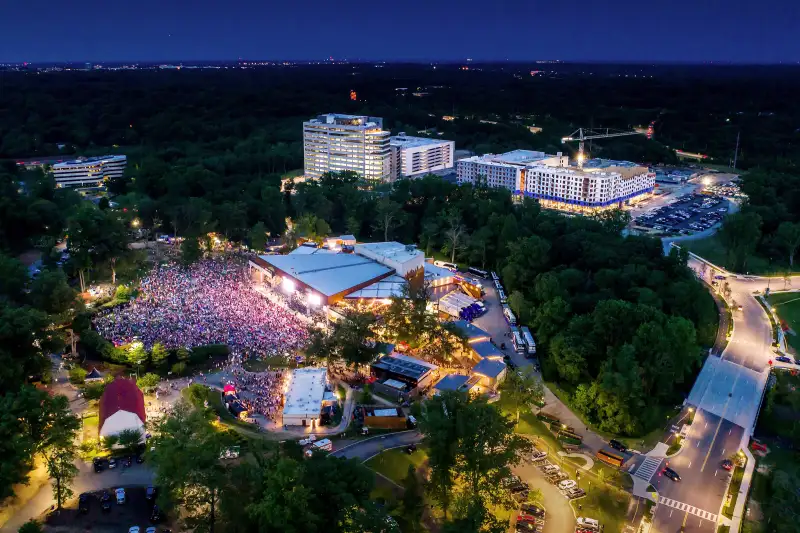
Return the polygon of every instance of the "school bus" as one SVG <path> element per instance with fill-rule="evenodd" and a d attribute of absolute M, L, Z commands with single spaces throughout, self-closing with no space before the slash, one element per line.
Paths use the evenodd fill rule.
<path fill-rule="evenodd" d="M 601 461 L 607 464 L 621 468 L 625 461 L 625 457 L 618 452 L 602 449 L 596 453 L 596 457 Z"/>

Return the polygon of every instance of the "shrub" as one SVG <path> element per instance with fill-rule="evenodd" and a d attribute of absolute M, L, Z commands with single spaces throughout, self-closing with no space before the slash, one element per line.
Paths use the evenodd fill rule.
<path fill-rule="evenodd" d="M 171 369 L 172 373 L 176 376 L 181 376 L 185 374 L 187 367 L 187 365 L 183 362 L 178 362 L 173 365 Z"/>
<path fill-rule="evenodd" d="M 160 380 L 160 376 L 154 373 L 146 373 L 137 380 L 137 384 L 140 389 L 146 392 L 151 391 L 157 387 Z"/>
<path fill-rule="evenodd" d="M 87 372 L 82 367 L 74 366 L 69 372 L 69 378 L 70 382 L 76 385 L 80 385 L 84 383 Z"/>
<path fill-rule="evenodd" d="M 31 519 L 20 527 L 18 530 L 18 533 L 42 533 L 43 530 L 41 525 L 37 520 Z"/>
<path fill-rule="evenodd" d="M 99 382 L 97 383 L 93 383 L 87 384 L 84 388 L 84 397 L 87 401 L 92 400 L 99 400 L 103 393 L 107 382 Z"/>
<path fill-rule="evenodd" d="M 124 285 L 120 285 L 116 288 L 114 299 L 122 301 L 126 301 L 130 300 L 133 294 L 133 290 L 129 287 Z"/>
<path fill-rule="evenodd" d="M 211 358 L 218 357 L 226 357 L 229 353 L 229 347 L 224 344 L 212 344 L 210 345 L 199 346 L 192 349 L 189 360 L 193 364 L 198 364 L 206 361 Z"/>

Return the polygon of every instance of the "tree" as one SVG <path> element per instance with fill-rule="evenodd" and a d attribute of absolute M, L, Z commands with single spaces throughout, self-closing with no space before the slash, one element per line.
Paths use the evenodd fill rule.
<path fill-rule="evenodd" d="M 248 233 L 248 239 L 250 248 L 258 252 L 262 252 L 266 250 L 267 240 L 267 230 L 265 224 L 260 221 L 254 225 Z"/>
<path fill-rule="evenodd" d="M 618 208 L 603 210 L 594 215 L 593 218 L 599 222 L 600 222 L 606 232 L 617 235 L 619 234 L 627 227 L 631 220 L 631 216 L 629 212 Z"/>
<path fill-rule="evenodd" d="M 516 314 L 518 321 L 523 323 L 528 321 L 529 309 L 529 303 L 522 292 L 518 290 L 515 290 L 509 295 L 508 300 L 509 305 L 514 313 Z"/>
<path fill-rule="evenodd" d="M 63 396 L 48 397 L 41 404 L 42 411 L 41 418 L 37 421 L 39 425 L 37 448 L 43 459 L 49 475 L 53 481 L 53 494 L 57 504 L 57 509 L 61 509 L 63 502 L 72 496 L 71 483 L 79 472 L 74 463 L 77 457 L 77 451 L 75 443 L 76 435 L 81 423 L 71 412 L 67 398 Z"/>
<path fill-rule="evenodd" d="M 541 381 L 535 374 L 532 366 L 527 366 L 519 372 L 508 372 L 500 388 L 503 400 L 508 405 L 512 406 L 516 413 L 516 422 L 519 422 L 520 410 L 535 403 L 541 403 L 544 397 L 544 387 Z"/>
<path fill-rule="evenodd" d="M 403 222 L 404 214 L 399 204 L 384 196 L 376 202 L 375 229 L 383 232 L 383 240 L 388 242 L 390 233 Z"/>
<path fill-rule="evenodd" d="M 158 424 L 152 440 L 155 451 L 150 456 L 150 462 L 154 465 L 156 483 L 163 488 L 165 496 L 181 504 L 186 527 L 199 528 L 213 533 L 215 529 L 220 498 L 228 486 L 227 478 L 228 467 L 219 460 L 224 450 L 233 443 L 232 437 L 226 433 L 218 431 L 212 426 L 204 411 L 194 410 L 186 401 L 179 401 L 175 406 L 171 415 L 162 419 Z"/>
<path fill-rule="evenodd" d="M 198 237 L 193 236 L 186 236 L 180 246 L 181 252 L 181 260 L 184 265 L 189 265 L 195 262 L 201 258 L 203 254 Z"/>
<path fill-rule="evenodd" d="M 185 362 L 180 361 L 172 365 L 171 370 L 172 374 L 178 377 L 185 375 L 187 367 Z"/>
<path fill-rule="evenodd" d="M 152 363 L 156 368 L 160 368 L 167 364 L 168 360 L 169 354 L 163 344 L 157 341 L 153 346 L 150 352 L 150 358 Z"/>
<path fill-rule="evenodd" d="M 753 253 L 761 236 L 761 216 L 751 211 L 741 211 L 727 216 L 718 233 L 720 239 L 726 249 L 729 261 L 733 268 L 740 270 L 746 270 L 748 257 Z"/>
<path fill-rule="evenodd" d="M 177 360 L 180 362 L 186 363 L 189 361 L 190 355 L 189 351 L 184 347 L 181 347 L 177 349 L 176 354 Z"/>
<path fill-rule="evenodd" d="M 128 346 L 127 353 L 127 361 L 131 366 L 136 366 L 137 370 L 147 361 L 147 353 L 142 342 L 138 341 L 135 341 Z"/>
<path fill-rule="evenodd" d="M 159 375 L 154 373 L 147 373 L 137 380 L 137 386 L 145 392 L 152 392 L 158 385 L 161 379 Z"/>
<path fill-rule="evenodd" d="M 444 216 L 444 225 L 445 247 L 450 253 L 450 261 L 455 263 L 455 257 L 457 252 L 464 248 L 466 239 L 468 235 L 466 227 L 461 223 L 461 216 L 457 209 L 450 209 Z"/>
<path fill-rule="evenodd" d="M 40 523 L 34 519 L 32 519 L 25 523 L 18 529 L 18 533 L 42 533 L 43 531 L 42 527 Z"/>
<path fill-rule="evenodd" d="M 63 502 L 72 497 L 73 493 L 71 485 L 80 470 L 74 464 L 77 457 L 77 453 L 74 445 L 70 446 L 56 447 L 50 449 L 43 454 L 48 474 L 52 480 L 53 497 L 56 501 L 56 509 L 61 510 Z"/>
<path fill-rule="evenodd" d="M 344 361 L 348 365 L 355 368 L 372 362 L 380 352 L 381 348 L 375 341 L 374 327 L 375 323 L 375 315 L 369 311 L 363 312 L 352 310 L 344 313 L 344 318 L 333 324 L 332 331 L 326 342 L 331 357 Z"/>
<path fill-rule="evenodd" d="M 425 508 L 423 488 L 417 475 L 413 465 L 409 465 L 407 474 L 403 481 L 403 496 L 401 502 L 401 515 L 406 525 L 405 531 L 412 533 L 423 531 L 422 519 Z"/>
<path fill-rule="evenodd" d="M 117 434 L 117 443 L 123 450 L 124 454 L 130 454 L 134 452 L 137 446 L 141 444 L 143 440 L 143 436 L 141 431 L 137 429 L 126 429 Z"/>
<path fill-rule="evenodd" d="M 778 242 L 786 252 L 788 256 L 790 266 L 793 267 L 793 261 L 800 243 L 800 223 L 795 223 L 787 221 L 781 223 L 777 229 L 776 238 Z"/>

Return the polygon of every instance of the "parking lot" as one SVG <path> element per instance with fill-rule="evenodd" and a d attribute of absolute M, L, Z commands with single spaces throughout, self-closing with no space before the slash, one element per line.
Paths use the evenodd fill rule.
<path fill-rule="evenodd" d="M 678 197 L 675 202 L 646 213 L 636 218 L 635 225 L 641 227 L 647 228 L 673 235 L 686 235 L 706 230 L 720 223 L 728 212 L 730 204 L 727 200 L 719 196 L 694 193 Z"/>

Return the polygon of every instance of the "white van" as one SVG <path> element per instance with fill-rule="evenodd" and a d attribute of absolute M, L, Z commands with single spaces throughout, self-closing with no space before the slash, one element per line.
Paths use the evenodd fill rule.
<path fill-rule="evenodd" d="M 598 520 L 584 517 L 579 517 L 577 520 L 577 526 L 580 528 L 585 529 L 600 530 L 600 525 Z"/>
<path fill-rule="evenodd" d="M 329 452 L 333 451 L 333 445 L 330 439 L 322 439 L 313 443 L 310 447 L 305 453 L 309 457 L 312 455 L 314 451 L 324 451 Z"/>

